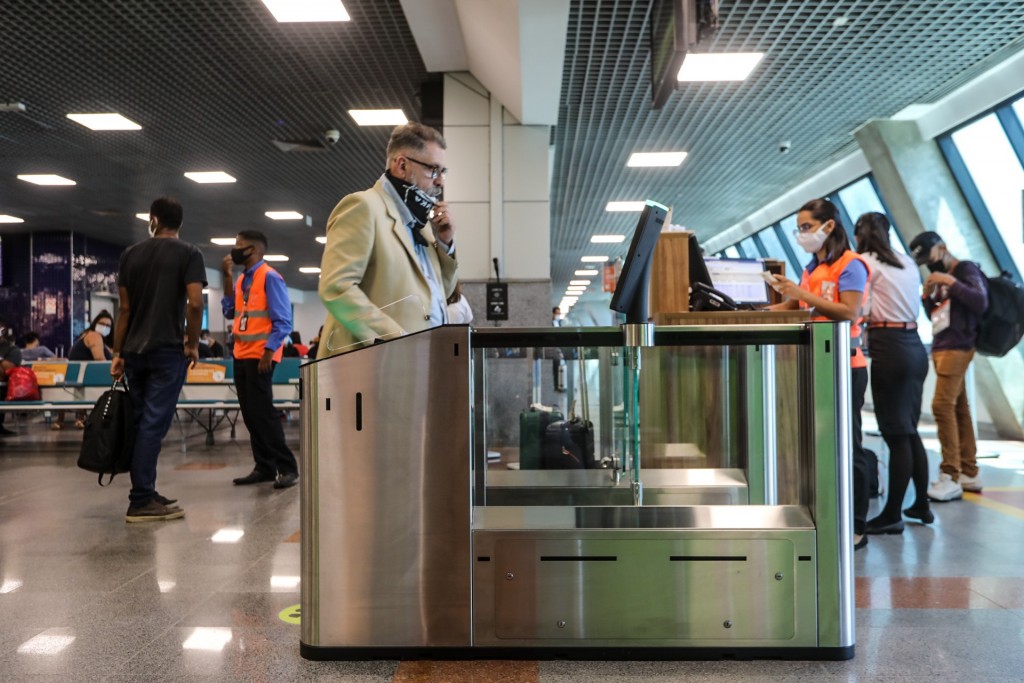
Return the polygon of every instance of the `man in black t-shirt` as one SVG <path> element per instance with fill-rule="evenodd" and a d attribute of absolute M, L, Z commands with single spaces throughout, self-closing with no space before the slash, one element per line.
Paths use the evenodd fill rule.
<path fill-rule="evenodd" d="M 121 257 L 118 281 L 120 299 L 119 314 L 116 324 L 111 375 L 115 378 L 126 377 L 138 429 L 132 458 L 130 503 L 126 516 L 126 522 L 162 521 L 184 517 L 184 510 L 156 492 L 156 469 L 161 443 L 172 422 L 178 397 L 188 369 L 198 361 L 198 340 L 203 310 L 202 290 L 206 283 L 203 257 L 195 245 L 177 239 L 183 214 L 181 205 L 174 198 L 159 198 L 151 206 L 149 230 L 152 238 L 128 247 Z"/>

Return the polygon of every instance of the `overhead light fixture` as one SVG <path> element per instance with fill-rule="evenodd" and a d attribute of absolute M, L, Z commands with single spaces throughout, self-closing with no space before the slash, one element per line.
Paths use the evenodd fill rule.
<path fill-rule="evenodd" d="M 315 238 L 318 243 L 322 244 L 326 244 L 327 238 L 324 236 L 319 236 Z"/>
<path fill-rule="evenodd" d="M 244 530 L 235 528 L 225 528 L 217 531 L 211 538 L 212 542 L 217 543 L 237 543 L 244 535 Z"/>
<path fill-rule="evenodd" d="M 605 210 L 609 212 L 642 212 L 645 206 L 645 201 L 611 201 L 607 203 Z"/>
<path fill-rule="evenodd" d="M 207 172 L 185 172 L 184 176 L 195 182 L 202 184 L 225 183 L 235 183 L 237 179 L 223 171 L 209 171 Z"/>
<path fill-rule="evenodd" d="M 142 127 L 138 124 L 117 113 L 68 113 L 66 117 L 94 131 L 125 130 L 141 130 Z"/>
<path fill-rule="evenodd" d="M 833 27 L 842 27 L 846 26 L 849 22 L 848 16 L 841 16 L 833 19 Z"/>
<path fill-rule="evenodd" d="M 321 267 L 300 267 L 299 270 L 301 273 L 312 274 L 317 274 L 321 272 Z"/>
<path fill-rule="evenodd" d="M 136 213 L 135 216 L 140 219 L 148 222 L 150 218 L 150 214 L 148 213 Z"/>
<path fill-rule="evenodd" d="M 58 175 L 50 174 L 18 174 L 17 178 L 37 185 L 48 186 L 72 186 L 77 185 L 75 181 Z"/>
<path fill-rule="evenodd" d="M 211 243 L 221 246 L 233 246 L 236 242 L 236 238 L 232 237 L 225 237 L 221 238 L 211 238 Z"/>
<path fill-rule="evenodd" d="M 611 234 L 605 235 L 592 235 L 590 242 L 593 243 L 600 243 L 615 244 L 623 242 L 625 239 L 625 235 Z"/>
<path fill-rule="evenodd" d="M 340 0 L 261 0 L 279 23 L 314 22 L 341 22 L 350 20 L 350 16 Z"/>
<path fill-rule="evenodd" d="M 586 291 L 587 287 L 583 286 L 566 286 L 566 293 L 576 293 L 580 294 Z"/>
<path fill-rule="evenodd" d="M 268 254 L 264 256 L 264 260 L 272 262 L 284 262 L 289 261 L 289 257 L 285 255 L 281 254 Z"/>
<path fill-rule="evenodd" d="M 197 627 L 192 632 L 189 637 L 182 645 L 183 649 L 215 651 L 222 651 L 227 644 L 232 638 L 232 629 L 221 627 Z"/>
<path fill-rule="evenodd" d="M 582 262 L 589 263 L 601 263 L 605 262 L 609 260 L 609 256 L 583 256 L 581 259 Z"/>
<path fill-rule="evenodd" d="M 681 82 L 740 81 L 745 80 L 756 67 L 763 57 L 763 53 L 756 52 L 744 53 L 692 53 L 687 53 L 677 78 Z"/>
<path fill-rule="evenodd" d="M 360 110 L 352 109 L 347 111 L 359 126 L 365 126 L 388 125 L 394 126 L 407 124 L 408 120 L 404 113 L 401 109 L 382 109 L 376 110 L 368 109 Z"/>
<path fill-rule="evenodd" d="M 23 219 L 10 215 L 4 214 L 0 214 L 0 223 L 7 223 L 11 224 L 22 223 L 25 221 Z"/>
<path fill-rule="evenodd" d="M 599 274 L 599 271 L 595 269 L 579 269 L 574 271 L 574 276 L 594 276 Z"/>
<path fill-rule="evenodd" d="M 633 153 L 628 160 L 627 166 L 632 167 L 678 167 L 684 161 L 687 156 L 687 152 L 664 152 L 662 153 Z"/>
<path fill-rule="evenodd" d="M 590 280 L 570 280 L 569 285 L 574 286 L 589 286 L 592 281 Z"/>
<path fill-rule="evenodd" d="M 305 218 L 303 214 L 293 211 L 268 211 L 264 214 L 269 218 L 275 220 L 297 220 Z"/>

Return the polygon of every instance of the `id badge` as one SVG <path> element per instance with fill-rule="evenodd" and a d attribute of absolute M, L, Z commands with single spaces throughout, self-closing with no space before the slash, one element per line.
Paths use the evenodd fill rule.
<path fill-rule="evenodd" d="M 836 301 L 836 282 L 826 281 L 822 283 L 821 295 L 825 299 L 831 301 Z"/>
<path fill-rule="evenodd" d="M 243 332 L 246 331 L 247 327 L 247 320 L 248 320 L 247 316 L 242 316 L 240 320 L 239 327 L 239 331 Z"/>
<path fill-rule="evenodd" d="M 932 311 L 931 318 L 933 334 L 937 334 L 947 329 L 950 324 L 950 300 L 946 300 Z"/>

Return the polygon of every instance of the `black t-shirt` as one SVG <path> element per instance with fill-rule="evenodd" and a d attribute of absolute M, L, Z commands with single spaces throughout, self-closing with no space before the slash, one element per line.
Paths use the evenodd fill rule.
<path fill-rule="evenodd" d="M 196 283 L 206 286 L 205 266 L 201 252 L 193 245 L 175 238 L 152 238 L 129 247 L 121 256 L 118 285 L 127 289 L 130 308 L 128 329 L 121 353 L 145 353 L 163 348 L 182 348 L 185 329 L 186 285 Z"/>

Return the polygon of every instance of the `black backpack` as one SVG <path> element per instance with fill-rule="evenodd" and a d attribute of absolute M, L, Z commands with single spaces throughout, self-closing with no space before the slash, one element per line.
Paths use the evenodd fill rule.
<path fill-rule="evenodd" d="M 121 381 L 115 381 L 111 389 L 102 394 L 85 422 L 82 444 L 77 464 L 81 468 L 98 474 L 98 483 L 104 487 L 103 476 L 109 474 L 108 485 L 116 474 L 130 471 L 136 432 L 134 413 L 127 385 Z"/>
<path fill-rule="evenodd" d="M 976 349 L 979 354 L 990 356 L 1001 357 L 1017 346 L 1024 334 L 1024 289 L 1012 279 L 1008 271 L 1003 271 L 998 277 L 987 277 L 988 293 L 988 307 L 983 316 L 977 336 Z"/>

